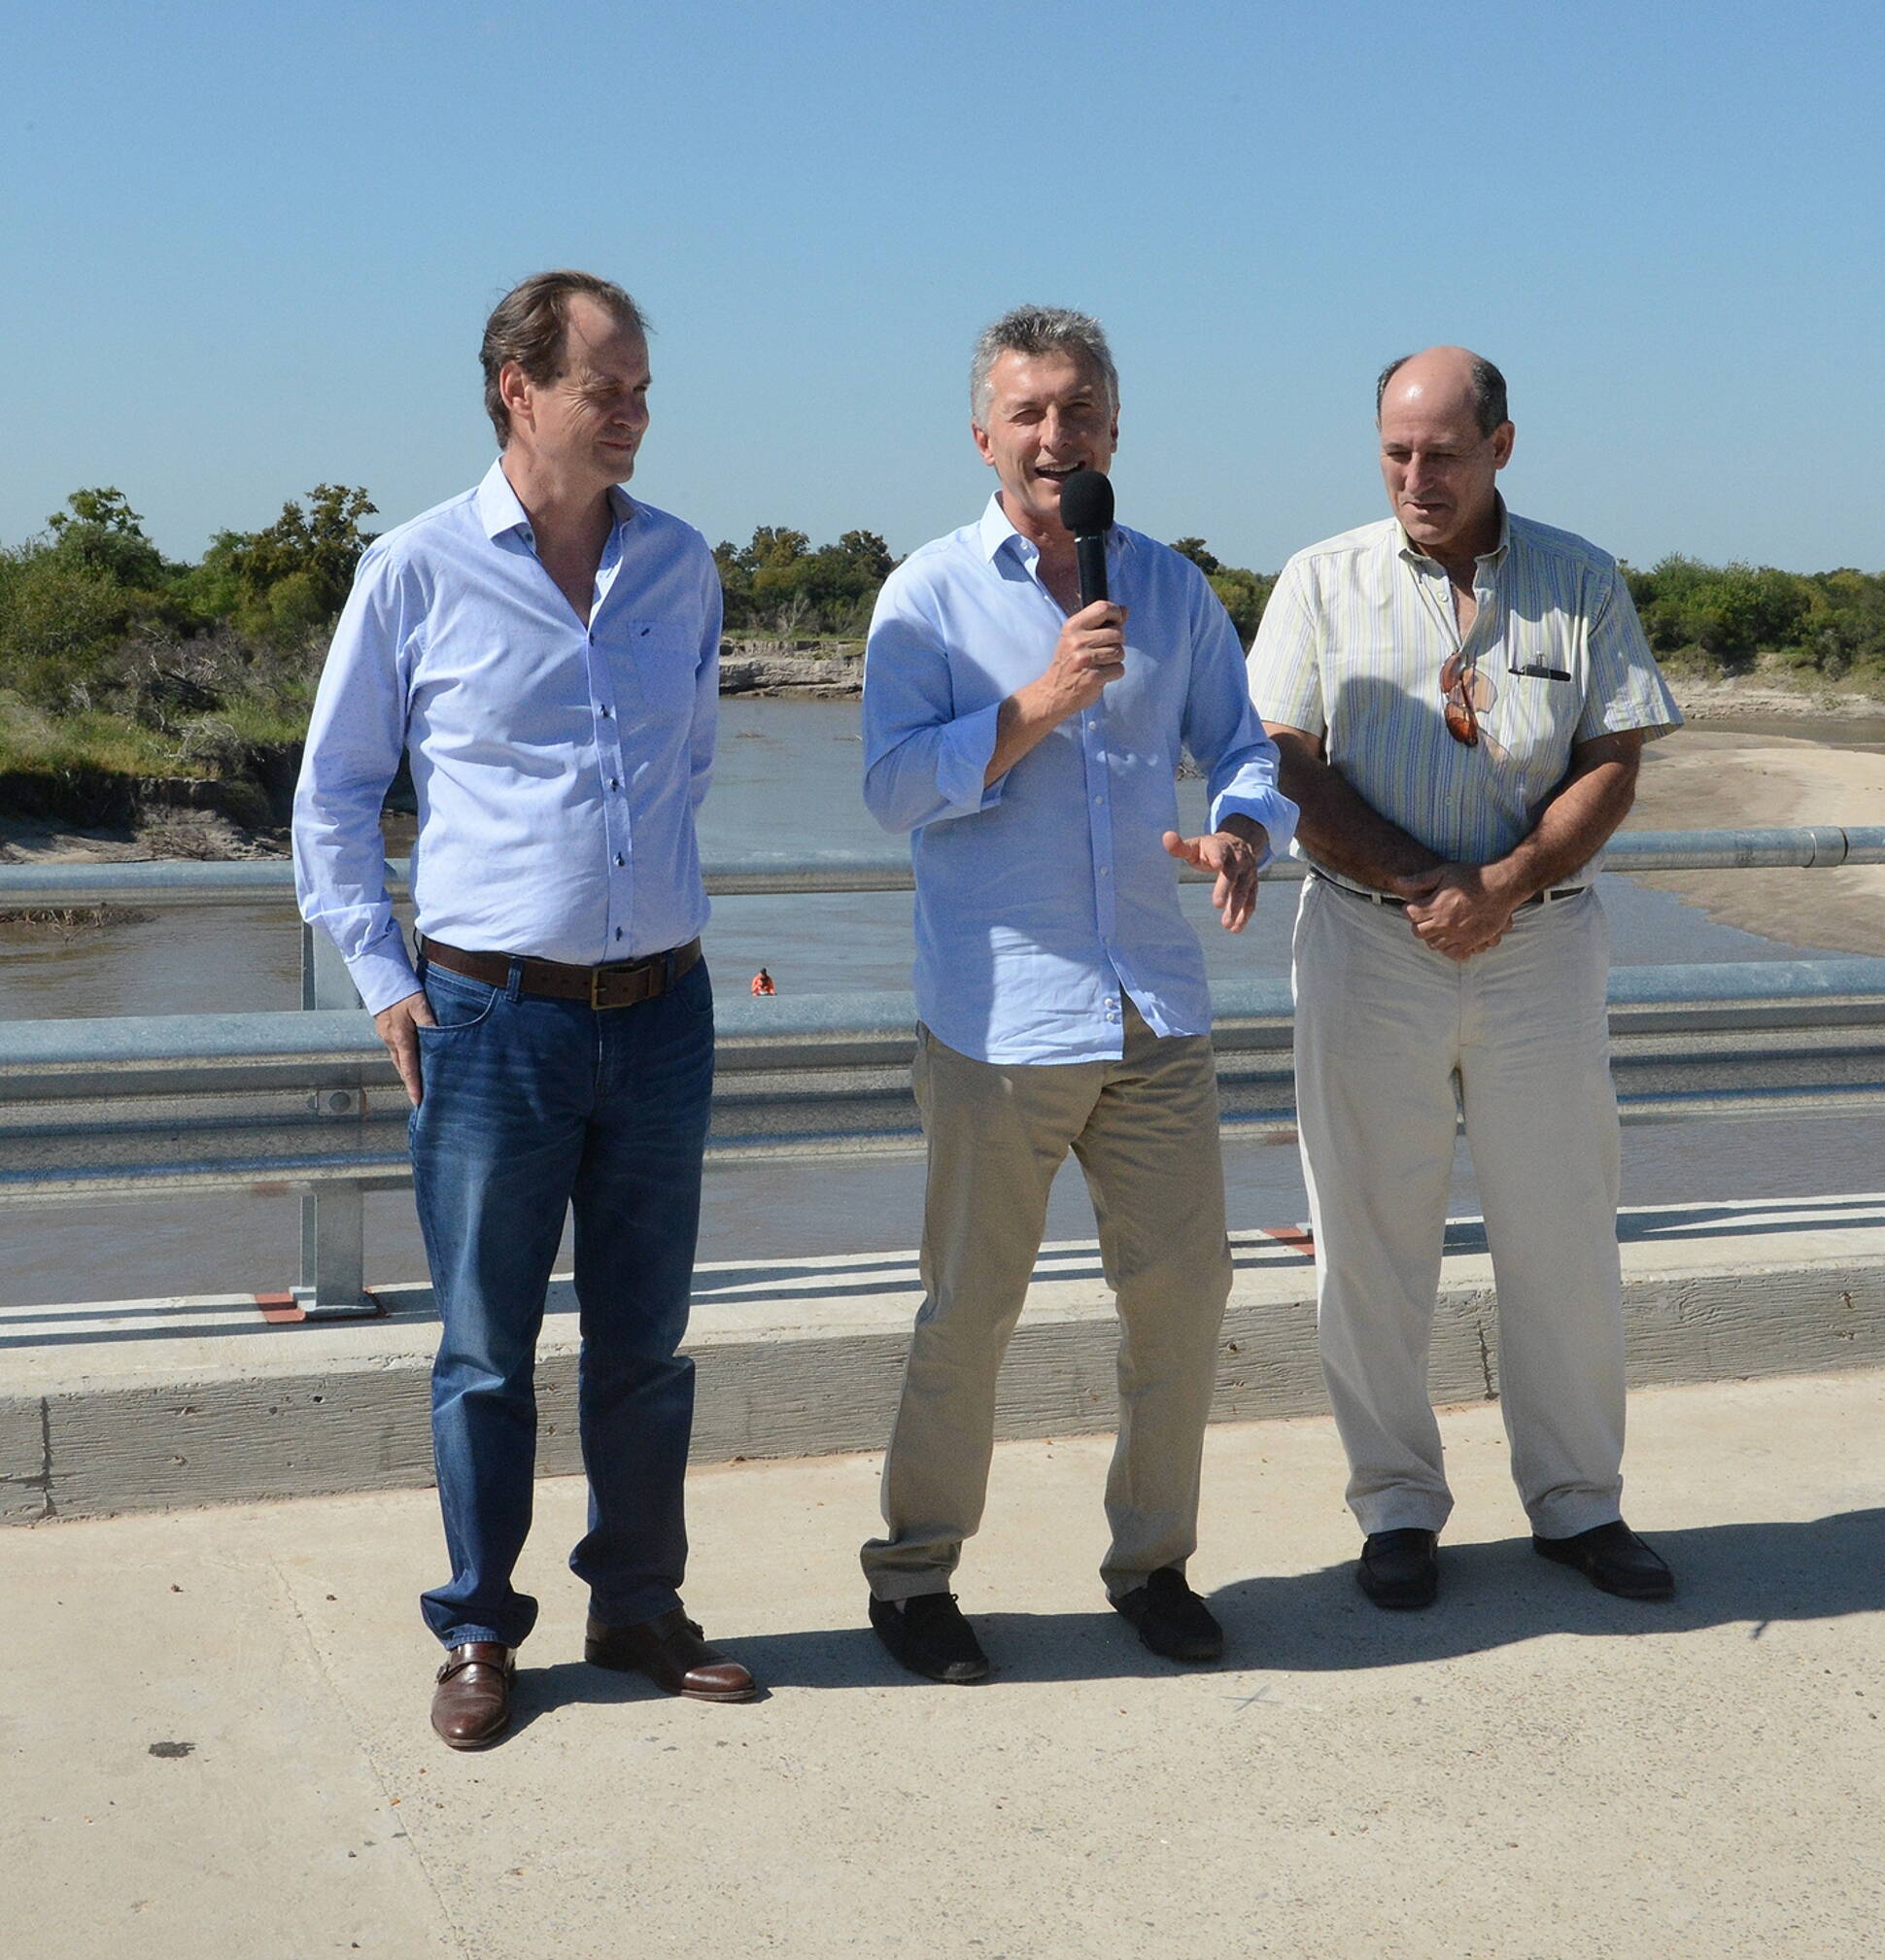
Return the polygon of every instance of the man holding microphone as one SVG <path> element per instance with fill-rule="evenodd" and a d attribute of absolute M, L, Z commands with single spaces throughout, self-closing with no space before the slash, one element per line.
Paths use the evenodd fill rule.
<path fill-rule="evenodd" d="M 1208 994 L 1200 946 L 1179 905 L 1175 859 L 1217 873 L 1214 900 L 1226 930 L 1242 930 L 1255 901 L 1259 867 L 1291 838 L 1296 810 L 1276 789 L 1276 752 L 1251 712 L 1237 633 L 1198 568 L 1164 545 L 1102 519 L 1086 583 L 1060 500 L 1070 477 L 1109 469 L 1117 438 L 1117 374 L 1098 322 L 1066 309 L 1019 307 L 983 331 L 971 369 L 973 437 L 1000 485 L 980 520 L 913 553 L 884 585 L 869 639 L 863 710 L 867 805 L 888 830 L 912 833 L 919 1038 L 913 1079 L 929 1150 L 920 1308 L 881 1487 L 887 1534 L 864 1546 L 873 1627 L 905 1667 L 940 1681 L 979 1680 L 988 1663 L 947 1584 L 984 1505 L 1000 1362 L 1024 1302 L 1055 1173 L 1071 1149 L 1085 1174 L 1121 1322 L 1119 1434 L 1106 1495 L 1113 1543 L 1101 1572 L 1109 1597 L 1154 1653 L 1195 1663 L 1220 1655 L 1221 1630 L 1183 1576 L 1195 1539 L 1201 1448 L 1230 1277 Z M 1208 772 L 1212 829 L 1180 837 L 1175 782 L 1182 747 Z"/>

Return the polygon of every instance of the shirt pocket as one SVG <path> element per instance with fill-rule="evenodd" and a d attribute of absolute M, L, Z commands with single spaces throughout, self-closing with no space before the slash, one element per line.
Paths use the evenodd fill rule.
<path fill-rule="evenodd" d="M 611 653 L 622 712 L 634 720 L 664 724 L 691 720 L 695 699 L 699 656 L 698 636 L 676 622 L 632 620 L 625 623 Z"/>

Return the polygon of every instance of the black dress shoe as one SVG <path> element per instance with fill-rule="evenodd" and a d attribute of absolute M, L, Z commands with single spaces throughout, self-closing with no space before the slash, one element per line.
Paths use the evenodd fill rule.
<path fill-rule="evenodd" d="M 739 1702 L 755 1698 L 758 1684 L 745 1667 L 704 1642 L 700 1626 L 687 1619 L 684 1610 L 678 1607 L 651 1621 L 614 1628 L 590 1615 L 586 1627 L 585 1659 L 592 1665 L 617 1671 L 640 1671 L 669 1694 L 715 1702 Z"/>
<path fill-rule="evenodd" d="M 1355 1573 L 1361 1590 L 1376 1606 L 1391 1610 L 1421 1609 L 1433 1604 L 1438 1593 L 1437 1532 L 1413 1527 L 1368 1534 Z"/>
<path fill-rule="evenodd" d="M 499 1739 L 508 1726 L 515 1667 L 511 1649 L 498 1643 L 471 1642 L 450 1649 L 437 1673 L 430 1713 L 432 1727 L 448 1747 L 461 1751 L 481 1749 Z"/>
<path fill-rule="evenodd" d="M 1666 1563 L 1620 1520 L 1565 1538 L 1532 1536 L 1533 1549 L 1541 1556 L 1580 1571 L 1597 1588 L 1621 1598 L 1643 1600 L 1661 1600 L 1673 1597 L 1674 1579 Z"/>
<path fill-rule="evenodd" d="M 889 1652 L 910 1671 L 938 1681 L 960 1684 L 981 1681 L 988 1672 L 988 1661 L 970 1624 L 960 1610 L 952 1594 L 931 1592 L 894 1602 L 872 1597 L 869 1608 L 871 1624 Z"/>
<path fill-rule="evenodd" d="M 1181 1568 L 1174 1566 L 1154 1570 L 1142 1586 L 1110 1601 L 1135 1629 L 1143 1644 L 1156 1656 L 1186 1663 L 1211 1663 L 1222 1658 L 1223 1632 L 1202 1599 L 1188 1585 Z"/>

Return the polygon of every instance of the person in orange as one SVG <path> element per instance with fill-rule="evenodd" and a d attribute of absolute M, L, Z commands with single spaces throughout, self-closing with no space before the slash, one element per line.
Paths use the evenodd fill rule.
<path fill-rule="evenodd" d="M 773 996 L 776 992 L 776 987 L 768 970 L 763 965 L 751 981 L 751 990 L 754 997 Z"/>

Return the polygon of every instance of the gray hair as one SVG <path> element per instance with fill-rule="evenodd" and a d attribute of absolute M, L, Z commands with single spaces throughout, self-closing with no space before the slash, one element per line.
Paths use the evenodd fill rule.
<path fill-rule="evenodd" d="M 990 373 L 997 359 L 1006 351 L 1032 356 L 1063 352 L 1085 358 L 1099 370 L 1107 389 L 1110 408 L 1116 414 L 1119 399 L 1117 373 L 1103 328 L 1097 319 L 1073 309 L 1026 305 L 1014 308 L 983 329 L 976 344 L 970 371 L 972 414 L 978 428 L 985 425 L 991 397 Z"/>
<path fill-rule="evenodd" d="M 1509 420 L 1506 381 L 1500 370 L 1490 361 L 1475 356 L 1470 363 L 1469 382 L 1477 425 L 1483 436 L 1489 436 Z M 1410 355 L 1393 360 L 1380 372 L 1376 390 L 1376 418 L 1379 423 L 1386 391 L 1395 374 L 1414 357 Z"/>

